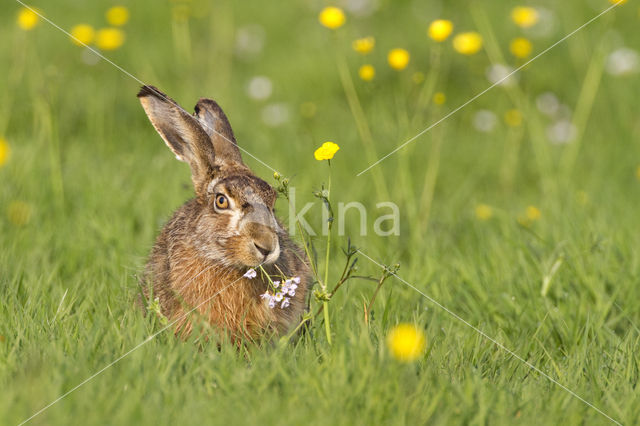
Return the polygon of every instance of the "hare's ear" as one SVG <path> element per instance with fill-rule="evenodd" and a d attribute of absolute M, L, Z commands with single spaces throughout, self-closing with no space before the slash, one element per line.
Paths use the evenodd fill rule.
<path fill-rule="evenodd" d="M 202 185 L 215 167 L 216 154 L 210 138 L 201 125 L 198 119 L 188 113 L 170 98 L 153 86 L 143 86 L 137 96 L 151 122 L 160 135 L 179 160 L 187 162 L 191 168 L 193 182 L 197 193 L 200 193 Z"/>
<path fill-rule="evenodd" d="M 240 151 L 236 141 L 230 124 L 225 114 L 219 105 L 211 99 L 201 98 L 195 106 L 195 114 L 201 124 L 203 129 L 209 136 L 214 150 L 216 154 L 216 164 L 223 167 L 235 164 L 243 165 Z"/>

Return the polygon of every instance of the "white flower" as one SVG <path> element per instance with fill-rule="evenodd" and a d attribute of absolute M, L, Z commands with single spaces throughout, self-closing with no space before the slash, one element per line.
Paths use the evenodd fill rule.
<path fill-rule="evenodd" d="M 293 277 L 291 280 L 296 284 L 300 284 L 301 280 L 300 277 Z"/>
<path fill-rule="evenodd" d="M 273 309 L 276 305 L 276 302 L 275 297 L 271 297 L 268 304 L 269 308 Z"/>
<path fill-rule="evenodd" d="M 271 127 L 277 127 L 289 121 L 290 113 L 288 105 L 284 103 L 274 103 L 267 105 L 262 109 L 261 116 L 262 119 L 265 124 Z"/>
<path fill-rule="evenodd" d="M 284 297 L 282 292 L 278 292 L 274 297 L 274 299 L 277 303 L 278 302 L 282 301 Z"/>
<path fill-rule="evenodd" d="M 547 129 L 547 136 L 553 144 L 564 144 L 569 143 L 573 141 L 577 135 L 577 130 L 571 121 L 563 119 L 558 121 L 551 125 Z"/>
<path fill-rule="evenodd" d="M 616 50 L 610 54 L 607 60 L 606 69 L 609 74 L 615 76 L 623 76 L 638 73 L 640 70 L 640 56 L 637 51 L 632 49 L 623 47 Z"/>
<path fill-rule="evenodd" d="M 486 74 L 487 79 L 493 84 L 506 87 L 513 86 L 517 81 L 517 77 L 514 73 L 514 69 L 506 65 L 500 64 L 493 64 L 487 69 Z"/>
<path fill-rule="evenodd" d="M 280 284 L 280 281 L 273 281 L 273 284 L 274 288 L 278 288 Z"/>
<path fill-rule="evenodd" d="M 263 299 L 270 299 L 272 297 L 270 293 L 268 291 L 266 292 L 260 296 Z"/>
<path fill-rule="evenodd" d="M 536 105 L 538 110 L 542 113 L 550 117 L 554 117 L 558 112 L 560 108 L 560 101 L 554 93 L 550 92 L 546 92 L 539 95 L 536 99 Z"/>
<path fill-rule="evenodd" d="M 264 76 L 257 76 L 252 78 L 248 84 L 247 89 L 247 93 L 249 97 L 255 100 L 266 100 L 271 96 L 272 92 L 272 82 L 268 77 Z"/>
<path fill-rule="evenodd" d="M 473 125 L 475 129 L 479 131 L 484 133 L 488 133 L 492 131 L 497 124 L 497 120 L 496 115 L 492 112 L 488 110 L 480 110 L 475 113 L 473 120 Z"/>
<path fill-rule="evenodd" d="M 257 275 L 257 273 L 254 268 L 253 270 L 252 268 L 248 270 L 247 271 L 243 276 L 246 277 L 244 278 L 252 279 L 256 277 Z"/>
<path fill-rule="evenodd" d="M 290 286 L 289 285 L 286 292 L 291 296 L 295 296 L 295 290 L 297 289 L 297 285 L 292 283 Z"/>
<path fill-rule="evenodd" d="M 287 296 L 282 302 L 281 305 L 282 310 L 290 305 L 290 300 Z"/>

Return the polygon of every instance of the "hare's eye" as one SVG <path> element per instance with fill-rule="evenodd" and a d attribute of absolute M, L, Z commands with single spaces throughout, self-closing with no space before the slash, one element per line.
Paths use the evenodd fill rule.
<path fill-rule="evenodd" d="M 219 194 L 217 194 L 215 200 L 216 207 L 220 209 L 226 209 L 230 206 L 228 200 L 225 195 Z"/>

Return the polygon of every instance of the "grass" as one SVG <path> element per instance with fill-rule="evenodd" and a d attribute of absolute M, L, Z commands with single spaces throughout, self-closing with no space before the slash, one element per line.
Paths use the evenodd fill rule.
<path fill-rule="evenodd" d="M 172 20 L 172 3 L 132 3 L 125 45 L 107 56 L 145 82 L 155 84 L 189 109 L 200 96 L 216 97 L 224 108 L 243 147 L 293 180 L 299 209 L 326 180 L 326 168 L 313 159 L 313 150 L 327 139 L 342 146 L 332 163 L 333 201 L 360 201 L 368 208 L 368 236 L 359 236 L 357 215 L 350 213 L 346 230 L 362 252 L 385 264 L 401 263 L 400 276 L 617 420 L 628 425 L 640 421 L 638 344 L 640 337 L 640 234 L 638 230 L 640 144 L 639 81 L 632 77 L 614 77 L 602 71 L 608 54 L 619 45 L 639 45 L 637 5 L 631 1 L 605 16 L 523 70 L 515 87 L 496 88 L 369 172 L 356 178 L 356 173 L 489 85 L 484 72 L 492 60 L 518 65 L 508 54 L 508 41 L 522 32 L 507 19 L 514 2 L 458 2 L 437 13 L 435 3 L 380 2 L 380 9 L 368 17 L 349 16 L 346 26 L 333 33 L 317 24 L 318 3 L 290 2 L 267 7 L 257 2 L 194 2 L 195 16 L 184 22 Z M 134 308 L 137 278 L 156 235 L 170 213 L 192 195 L 187 167 L 175 161 L 151 127 L 135 97 L 139 84 L 103 61 L 91 67 L 65 35 L 43 22 L 27 33 L 15 26 L 16 3 L 1 17 L 0 80 L 0 135 L 10 143 L 12 157 L 0 170 L 0 387 L 0 424 L 17 424 L 162 328 Z M 375 282 L 351 281 L 331 300 L 332 346 L 327 343 L 321 319 L 312 326 L 313 335 L 288 345 L 265 345 L 241 354 L 229 345 L 183 342 L 164 332 L 32 420 L 33 424 L 278 424 L 604 424 L 609 420 L 503 351 L 393 277 L 378 293 L 369 326 L 364 323 L 363 303 L 374 293 Z M 424 33 L 429 20 L 449 16 L 459 30 L 480 30 L 486 49 L 471 58 L 455 54 L 447 41 L 438 53 Z M 550 121 L 534 107 L 538 94 L 551 90 L 573 110 L 579 139 L 568 145 L 550 145 L 545 132 Z M 608 6 L 609 2 L 539 2 L 555 14 L 555 29 L 547 37 L 534 40 L 534 55 Z M 415 363 L 403 364 L 391 358 L 383 342 L 390 328 L 406 320 L 423 327 L 429 344 L 426 354 Z M 82 22 L 104 26 L 103 12 L 113 3 L 100 0 L 89 4 L 32 2 L 65 29 Z M 401 235 L 380 238 L 371 231 L 380 201 L 393 201 L 401 207 Z M 234 48 L 235 33 L 258 23 L 264 30 L 264 50 L 254 58 L 238 57 Z M 267 75 L 275 88 L 269 102 L 253 101 L 246 96 L 246 83 L 255 75 Z M 291 118 L 275 129 L 261 120 L 262 108 L 271 101 L 288 104 Z M 399 73 L 386 66 L 386 51 L 401 45 L 413 54 L 409 68 Z M 481 109 L 493 110 L 500 120 L 492 134 L 473 129 L 474 113 Z M 377 38 L 374 53 L 363 59 L 350 50 L 351 39 L 371 34 Z M 345 236 L 332 239 L 331 277 L 340 274 Z M 376 66 L 377 77 L 371 84 L 357 80 L 357 67 L 366 61 Z M 509 128 L 500 118 L 513 107 L 523 112 L 523 125 Z M 529 205 L 539 208 L 542 217 L 525 227 L 517 220 Z M 360 255 L 358 274 L 378 276 L 381 269 Z M 474 217 L 474 208 L 480 203 L 492 206 L 493 216 L 485 222 Z M 27 203 L 28 223 L 16 225 L 16 201 Z M 448 102 L 439 108 L 430 102 L 432 90 L 444 91 Z M 245 155 L 246 162 L 269 181 L 272 172 Z M 312 117 L 300 115 L 298 106 L 311 101 L 317 110 Z M 319 229 L 322 215 L 314 208 L 308 219 Z M 323 259 L 325 241 L 316 237 L 315 246 Z M 424 83 L 414 84 L 413 73 L 424 72 Z M 288 206 L 279 200 L 280 217 L 287 218 Z"/>

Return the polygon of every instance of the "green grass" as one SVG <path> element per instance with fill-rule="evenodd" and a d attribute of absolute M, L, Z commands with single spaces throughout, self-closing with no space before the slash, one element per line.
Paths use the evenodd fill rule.
<path fill-rule="evenodd" d="M 496 88 L 372 170 L 356 178 L 356 173 L 489 85 L 484 73 L 492 58 L 518 66 L 508 53 L 508 41 L 523 33 L 507 19 L 514 2 L 385 2 L 369 17 L 348 16 L 347 24 L 334 34 L 316 23 L 321 2 L 205 2 L 192 2 L 197 14 L 185 23 L 171 23 L 173 1 L 131 3 L 126 44 L 106 56 L 144 81 L 156 85 L 189 109 L 200 96 L 215 97 L 228 113 L 240 145 L 293 180 L 299 209 L 326 180 L 326 166 L 313 160 L 313 150 L 327 139 L 342 146 L 333 163 L 333 201 L 359 201 L 369 208 L 369 236 L 359 236 L 357 215 L 350 215 L 347 230 L 354 243 L 379 263 L 401 263 L 400 276 L 620 422 L 631 425 L 640 421 L 638 342 L 640 338 L 640 181 L 635 177 L 640 161 L 640 83 L 637 77 L 614 77 L 602 72 L 606 56 L 619 45 L 638 46 L 638 5 L 631 0 L 524 69 L 515 88 Z M 81 60 L 81 49 L 44 21 L 27 33 L 14 24 L 19 5 L 8 2 L 0 20 L 0 135 L 11 145 L 12 157 L 0 170 L 0 424 L 18 424 L 162 328 L 134 307 L 137 278 L 157 233 L 171 213 L 192 195 L 187 167 L 176 161 L 149 124 L 135 97 L 139 84 L 103 61 L 91 67 Z M 183 342 L 164 332 L 32 420 L 31 424 L 606 424 L 606 418 L 503 351 L 396 279 L 390 278 L 377 297 L 370 327 L 364 324 L 363 302 L 372 297 L 374 282 L 350 281 L 331 302 L 333 345 L 327 344 L 321 320 L 312 326 L 312 335 L 288 345 L 266 345 L 241 354 L 230 345 Z M 608 1 L 539 1 L 531 3 L 554 11 L 554 32 L 534 42 L 535 54 L 609 6 Z M 473 57 L 457 55 L 446 41 L 437 66 L 426 30 L 429 20 L 449 16 L 459 31 L 479 29 L 487 48 Z M 544 133 L 550 121 L 535 109 L 536 96 L 552 90 L 573 112 L 580 139 L 568 145 L 550 145 Z M 403 364 L 391 358 L 383 341 L 396 323 L 409 321 L 425 328 L 428 352 L 415 363 Z M 78 23 L 104 26 L 103 12 L 113 4 L 102 0 L 89 3 L 33 1 L 49 18 L 66 29 Z M 395 201 L 401 209 L 401 236 L 380 238 L 371 232 L 378 201 Z M 264 27 L 265 49 L 251 61 L 235 56 L 235 31 L 252 23 Z M 288 104 L 291 118 L 279 128 L 268 127 L 261 119 L 261 109 L 271 101 Z M 267 75 L 275 88 L 268 102 L 253 101 L 246 94 L 246 83 L 255 75 Z M 413 55 L 408 70 L 395 72 L 386 65 L 386 51 L 401 45 Z M 494 110 L 500 120 L 492 134 L 478 133 L 471 123 L 478 109 Z M 350 50 L 351 39 L 374 34 L 377 45 L 370 57 L 362 58 Z M 346 237 L 334 237 L 330 271 L 335 280 L 341 271 Z M 10 204 L 26 202 L 32 214 L 21 227 L 10 220 Z M 541 218 L 527 228 L 516 221 L 529 204 L 541 209 Z M 523 126 L 511 129 L 500 119 L 512 107 L 524 112 Z M 377 67 L 373 83 L 357 81 L 357 67 L 367 61 Z M 344 59 L 356 90 L 348 96 L 336 62 Z M 473 212 L 478 203 L 492 205 L 494 215 L 489 221 L 478 221 Z M 361 255 L 358 274 L 377 276 L 381 270 Z M 245 155 L 248 165 L 271 182 L 271 171 Z M 439 108 L 430 103 L 432 90 L 445 92 L 448 102 Z M 305 118 L 298 110 L 303 102 L 314 102 L 316 115 Z M 562 262 L 542 296 L 542 282 L 560 258 Z M 364 113 L 353 118 L 354 92 Z M 308 218 L 319 228 L 321 212 L 316 208 Z M 425 84 L 412 82 L 416 70 L 425 73 Z M 282 199 L 277 204 L 283 220 L 288 207 Z M 313 241 L 322 260 L 324 240 Z"/>

